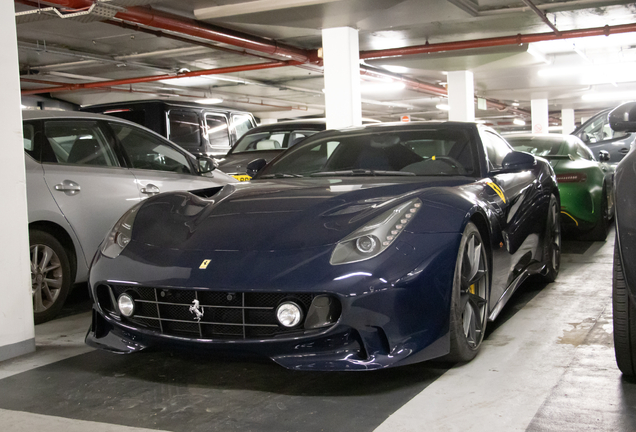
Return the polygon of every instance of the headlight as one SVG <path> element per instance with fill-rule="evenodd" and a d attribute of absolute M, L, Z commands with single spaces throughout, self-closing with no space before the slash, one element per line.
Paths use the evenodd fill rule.
<path fill-rule="evenodd" d="M 101 248 L 101 253 L 105 256 L 111 258 L 116 258 L 131 241 L 133 224 L 138 211 L 143 202 L 140 202 L 127 211 L 114 226 L 104 241 Z"/>
<path fill-rule="evenodd" d="M 331 265 L 337 265 L 361 261 L 372 258 L 378 255 L 388 248 L 405 228 L 422 206 L 422 201 L 416 198 L 401 204 L 394 208 L 385 212 L 348 236 L 339 242 L 336 246 L 332 254 L 330 261 Z"/>

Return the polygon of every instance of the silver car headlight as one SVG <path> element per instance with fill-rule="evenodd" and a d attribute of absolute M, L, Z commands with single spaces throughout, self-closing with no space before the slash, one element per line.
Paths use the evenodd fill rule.
<path fill-rule="evenodd" d="M 366 260 L 377 256 L 389 247 L 406 227 L 422 206 L 421 200 L 416 198 L 403 203 L 383 213 L 339 242 L 336 246 L 330 258 L 330 264 L 337 265 L 351 263 Z"/>
<path fill-rule="evenodd" d="M 143 202 L 140 202 L 127 211 L 117 222 L 104 241 L 101 248 L 101 253 L 105 256 L 111 258 L 116 258 L 130 242 L 132 235 L 133 224 L 136 217 L 137 213 Z"/>

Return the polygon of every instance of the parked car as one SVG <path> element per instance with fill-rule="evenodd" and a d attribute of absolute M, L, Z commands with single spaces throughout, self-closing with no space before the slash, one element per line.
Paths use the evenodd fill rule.
<path fill-rule="evenodd" d="M 97 114 L 54 111 L 23 111 L 23 123 L 26 171 L 33 299 L 36 323 L 47 321 L 59 312 L 74 282 L 86 281 L 90 263 L 106 233 L 124 212 L 143 199 L 167 191 L 208 189 L 224 185 L 236 180 L 219 171 L 211 172 L 212 160 L 208 158 L 197 159 L 186 151 L 153 132 L 130 122 Z"/>
<path fill-rule="evenodd" d="M 616 164 L 621 161 L 633 146 L 636 139 L 636 134 L 623 131 L 615 131 L 610 127 L 609 118 L 611 108 L 602 111 L 593 116 L 571 133 L 582 140 L 592 151 L 597 156 L 601 150 L 607 151 L 610 155 L 610 160 L 612 164 Z"/>
<path fill-rule="evenodd" d="M 560 259 L 559 191 L 549 162 L 512 149 L 495 131 L 473 123 L 446 122 L 379 125 L 317 133 L 285 152 L 259 172 L 253 181 L 229 185 L 213 196 L 184 192 L 162 194 L 140 203 L 126 213 L 108 235 L 92 265 L 89 284 L 94 301 L 93 321 L 85 341 L 91 346 L 126 354 L 153 346 L 175 345 L 200 349 L 259 352 L 287 368 L 311 370 L 371 370 L 442 357 L 450 361 L 468 361 L 475 357 L 482 343 L 487 322 L 496 318 L 514 291 L 530 274 L 541 274 L 550 282 L 558 275 Z"/>
<path fill-rule="evenodd" d="M 248 112 L 215 106 L 213 107 L 195 103 L 150 100 L 146 101 L 122 102 L 82 107 L 83 111 L 106 114 L 131 121 L 146 127 L 167 138 L 195 155 L 221 156 L 226 154 L 241 136 L 256 125 L 253 115 Z"/>
<path fill-rule="evenodd" d="M 527 152 L 547 159 L 554 169 L 559 186 L 562 218 L 561 222 L 564 229 L 575 232 L 578 237 L 600 241 L 605 240 L 614 210 L 613 187 L 614 166 L 609 165 L 610 155 L 604 150 L 599 150 L 600 160 L 596 160 L 590 149 L 578 138 L 572 135 L 548 134 L 538 135 L 524 134 L 505 137 L 515 150 Z"/>
<path fill-rule="evenodd" d="M 625 376 L 636 377 L 636 191 L 634 187 L 636 183 L 636 153 L 631 151 L 616 167 L 615 182 L 616 212 L 615 218 L 616 226 L 616 234 L 612 283 L 613 287 L 613 327 L 615 355 L 618 367 Z M 617 132 L 625 132 L 634 134 L 636 130 L 636 102 L 631 102 L 618 107 L 610 113 L 609 117 L 611 128 Z"/>
<path fill-rule="evenodd" d="M 248 181 L 252 178 L 246 173 L 247 164 L 253 160 L 261 158 L 268 162 L 287 149 L 302 141 L 303 139 L 326 129 L 326 121 L 323 119 L 288 121 L 259 126 L 247 132 L 241 138 L 224 157 L 218 160 L 220 169 L 241 181 Z"/>

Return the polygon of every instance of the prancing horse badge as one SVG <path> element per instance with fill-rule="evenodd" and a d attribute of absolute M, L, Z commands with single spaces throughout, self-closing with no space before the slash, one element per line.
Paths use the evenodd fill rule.
<path fill-rule="evenodd" d="M 200 266 L 199 269 L 206 269 L 211 261 L 210 259 L 207 259 L 203 261 Z"/>

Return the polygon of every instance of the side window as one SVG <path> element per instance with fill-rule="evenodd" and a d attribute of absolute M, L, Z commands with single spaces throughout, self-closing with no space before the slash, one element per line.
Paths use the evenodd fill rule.
<path fill-rule="evenodd" d="M 185 156 L 181 153 L 164 142 L 159 138 L 145 131 L 141 130 L 119 123 L 109 123 L 114 133 L 122 145 L 132 164 L 133 168 L 175 172 L 180 173 L 192 173 L 191 169 Z"/>
<path fill-rule="evenodd" d="M 584 142 L 591 143 L 595 143 L 612 139 L 617 139 L 628 134 L 625 132 L 614 132 L 609 125 L 609 118 L 608 113 L 600 116 L 584 128 L 579 135 Z"/>
<path fill-rule="evenodd" d="M 295 131 L 290 134 L 290 135 L 288 143 L 288 147 L 292 147 L 293 146 L 305 138 L 317 133 L 317 131 Z"/>
<path fill-rule="evenodd" d="M 30 154 L 34 149 L 34 126 L 30 124 L 23 124 L 23 140 L 24 150 Z"/>
<path fill-rule="evenodd" d="M 198 114 L 196 112 L 173 110 L 169 111 L 169 139 L 181 146 L 188 148 L 197 147 L 201 145 L 201 138 Z"/>
<path fill-rule="evenodd" d="M 56 163 L 83 165 L 106 166 L 119 166 L 118 162 L 112 147 L 108 142 L 100 129 L 97 121 L 72 120 L 74 121 L 46 121 L 44 127 L 44 133 L 54 155 Z"/>
<path fill-rule="evenodd" d="M 486 151 L 491 167 L 496 169 L 501 168 L 504 157 L 512 151 L 510 147 L 503 139 L 492 133 L 484 130 L 481 134 L 482 139 L 486 148 Z"/>
<path fill-rule="evenodd" d="M 206 126 L 206 131 L 210 145 L 214 147 L 229 148 L 230 144 L 228 133 L 228 126 L 226 117 L 221 115 L 205 114 Z"/>
<path fill-rule="evenodd" d="M 232 115 L 232 120 L 234 128 L 236 132 L 236 138 L 237 140 L 242 137 L 245 133 L 254 127 L 254 126 L 250 117 L 245 115 Z"/>

